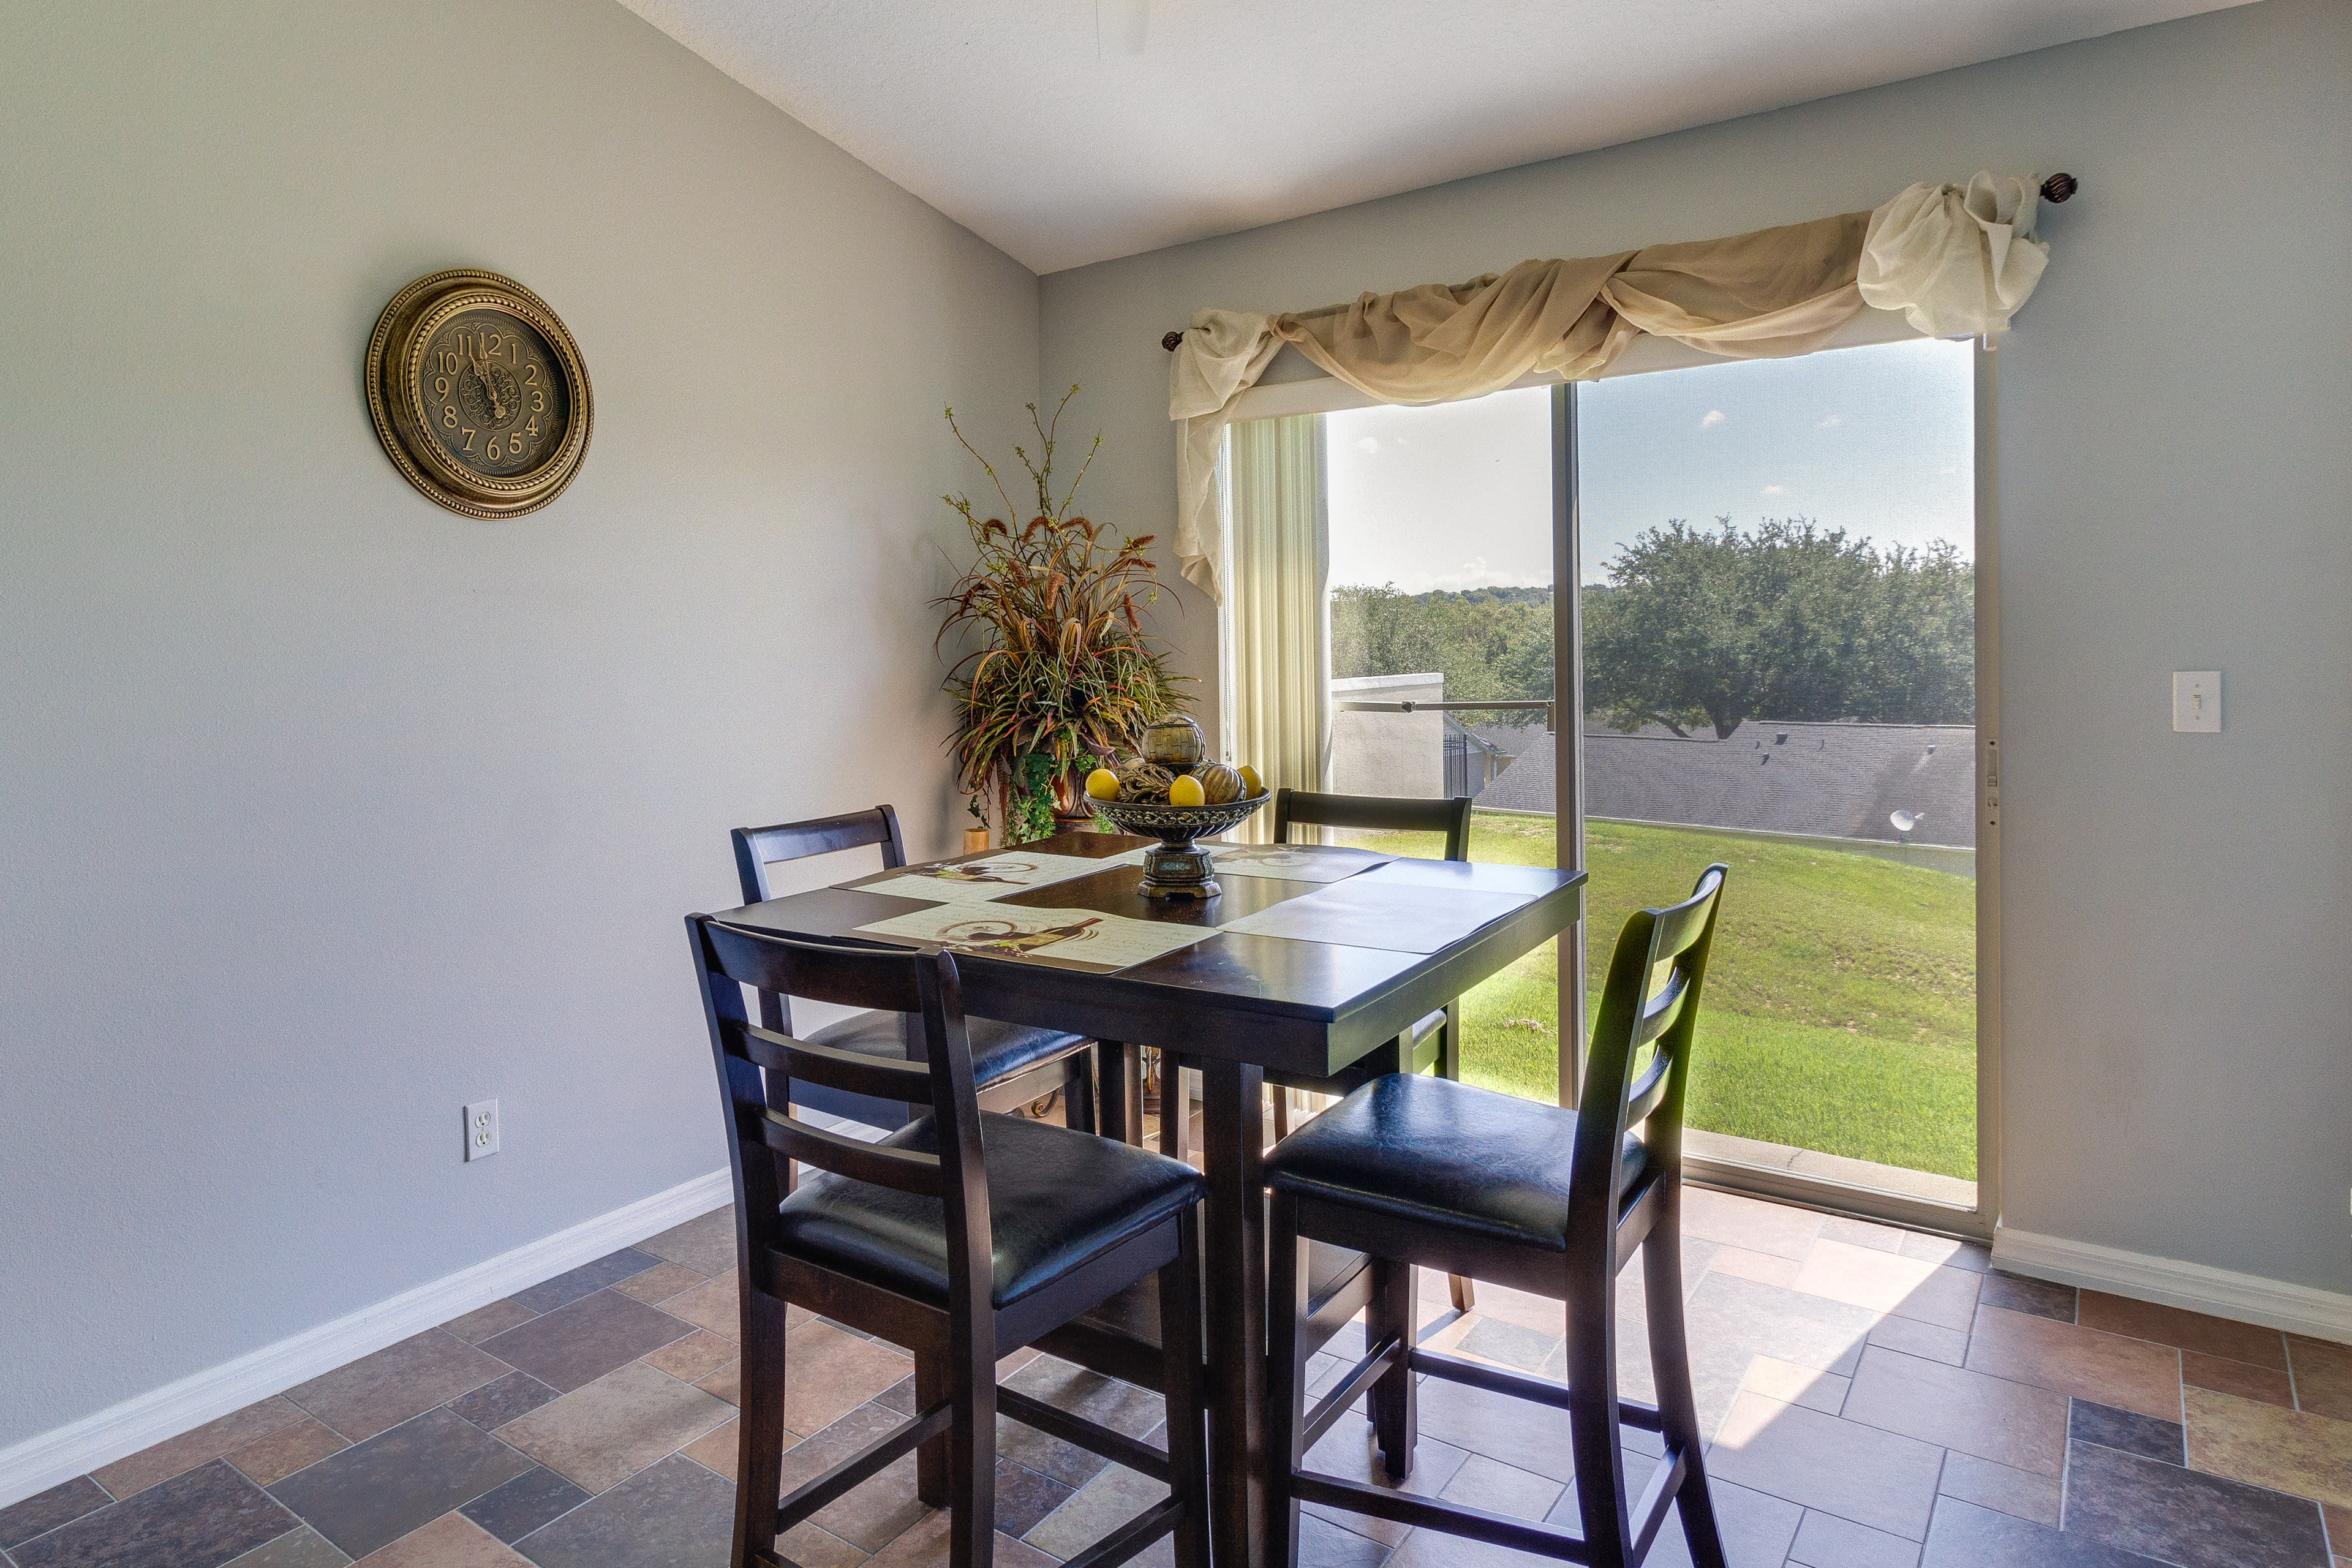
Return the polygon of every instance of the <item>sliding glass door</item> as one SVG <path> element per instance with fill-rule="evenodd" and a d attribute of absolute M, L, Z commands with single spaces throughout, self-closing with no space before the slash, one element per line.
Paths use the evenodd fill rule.
<path fill-rule="evenodd" d="M 1990 366 L 1970 343 L 1915 341 L 1768 362 L 1705 364 L 1429 407 L 1372 407 L 1319 416 L 1322 605 L 1328 623 L 1322 788 L 1350 794 L 1474 797 L 1472 858 L 1588 869 L 1585 925 L 1464 999 L 1464 1076 L 1505 1092 L 1573 1103 L 1584 1032 L 1617 931 L 1632 909 L 1672 901 L 1714 860 L 1732 867 L 1696 1059 L 1689 1116 L 1694 1169 L 1713 1181 L 1947 1228 L 1982 1230 L 1980 1098 L 1979 954 L 1993 868 L 1977 866 L 1994 738 L 1979 713 L 1979 624 L 1990 624 L 1990 527 L 1979 542 L 1979 400 L 1990 396 Z M 1366 840 L 1402 853 L 1437 854 L 1436 845 L 1392 835 Z"/>

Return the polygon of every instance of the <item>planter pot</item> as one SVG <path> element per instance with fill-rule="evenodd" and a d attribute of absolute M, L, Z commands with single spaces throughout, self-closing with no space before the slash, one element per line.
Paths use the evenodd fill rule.
<path fill-rule="evenodd" d="M 966 855 L 985 853 L 990 847 L 990 830 L 984 827 L 971 827 L 963 830 L 963 851 Z"/>

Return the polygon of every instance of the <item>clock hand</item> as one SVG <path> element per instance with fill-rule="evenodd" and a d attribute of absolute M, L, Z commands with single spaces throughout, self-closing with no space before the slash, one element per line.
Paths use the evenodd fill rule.
<path fill-rule="evenodd" d="M 491 403 L 494 419 L 502 424 L 508 417 L 499 391 L 486 362 L 469 356 L 469 360 Z"/>

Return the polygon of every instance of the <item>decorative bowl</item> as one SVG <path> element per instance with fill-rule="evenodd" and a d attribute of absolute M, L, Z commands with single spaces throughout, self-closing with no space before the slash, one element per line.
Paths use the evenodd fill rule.
<path fill-rule="evenodd" d="M 1213 876 L 1212 852 L 1196 845 L 1195 837 L 1224 832 L 1244 821 L 1273 797 L 1270 789 L 1250 798 L 1223 804 L 1183 806 L 1145 802 L 1094 801 L 1095 811 L 1128 834 L 1160 839 L 1145 852 L 1142 892 L 1146 897 L 1173 900 L 1203 900 L 1217 896 L 1223 890 Z"/>

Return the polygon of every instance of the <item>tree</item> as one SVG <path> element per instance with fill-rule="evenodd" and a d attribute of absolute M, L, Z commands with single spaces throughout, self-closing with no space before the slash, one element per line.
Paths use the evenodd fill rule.
<path fill-rule="evenodd" d="M 1973 569 L 1950 543 L 1883 549 L 1804 519 L 1766 520 L 1747 534 L 1718 516 L 1719 532 L 1693 528 L 1677 519 L 1626 542 L 1609 567 L 1609 584 L 1584 593 L 1586 710 L 1625 731 L 1656 721 L 1681 734 L 1704 722 L 1726 739 L 1748 718 L 1917 723 L 1973 722 Z"/>
<path fill-rule="evenodd" d="M 1550 699 L 1554 689 L 1551 591 L 1549 587 L 1494 588 L 1408 595 L 1391 585 L 1338 587 L 1331 594 L 1330 622 L 1333 674 L 1337 678 L 1432 671 L 1444 674 L 1448 699 L 1472 700 L 1516 698 Z"/>

